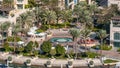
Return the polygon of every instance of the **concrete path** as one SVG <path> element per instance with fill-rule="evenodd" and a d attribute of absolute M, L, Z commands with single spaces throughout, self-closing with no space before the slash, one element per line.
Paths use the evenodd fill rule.
<path fill-rule="evenodd" d="M 14 64 L 15 63 L 24 64 L 24 62 L 28 59 L 32 60 L 31 61 L 31 64 L 34 65 L 43 65 L 49 60 L 51 59 L 46 59 L 36 58 L 26 57 L 22 56 L 18 56 L 5 53 L 0 52 L 0 59 L 2 60 L 6 60 L 10 55 L 13 59 Z M 62 63 L 63 66 L 67 66 L 65 65 L 67 64 L 69 59 L 68 60 L 66 59 L 67 60 L 58 59 L 60 60 L 56 59 L 52 59 L 51 61 L 53 66 L 61 66 Z M 90 59 L 86 59 L 82 60 L 73 60 L 73 66 L 87 66 L 88 62 Z M 102 65 L 102 64 L 99 59 L 92 59 L 97 67 L 97 65 Z"/>

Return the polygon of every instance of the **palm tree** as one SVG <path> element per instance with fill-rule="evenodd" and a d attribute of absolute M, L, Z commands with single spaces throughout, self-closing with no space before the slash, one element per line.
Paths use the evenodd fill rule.
<path fill-rule="evenodd" d="M 21 31 L 24 32 L 25 30 L 25 33 L 27 29 L 28 30 L 33 24 L 33 23 L 32 19 L 33 21 L 32 17 L 33 19 L 32 14 L 29 14 L 32 12 L 27 12 L 22 14 L 17 18 L 17 22 L 20 23 L 21 27 L 22 30 L 23 28 L 25 29 Z"/>
<path fill-rule="evenodd" d="M 58 6 L 58 4 L 59 0 L 41 0 L 43 6 L 47 7 L 49 10 L 53 10 L 57 8 Z"/>
<path fill-rule="evenodd" d="M 65 21 L 63 22 L 68 22 L 72 20 L 72 10 L 63 10 L 62 13 L 62 19 Z"/>
<path fill-rule="evenodd" d="M 101 47 L 102 49 L 103 41 L 103 40 L 106 36 L 107 38 L 107 35 L 106 30 L 99 30 L 99 32 L 97 32 L 98 37 L 99 36 L 101 42 L 100 45 L 101 43 Z M 101 49 L 101 53 L 102 55 L 102 51 Z"/>
<path fill-rule="evenodd" d="M 16 44 L 17 40 L 16 42 L 17 33 L 21 31 L 22 31 L 20 24 L 16 23 L 18 24 L 12 24 L 12 28 L 14 40 L 14 54 L 16 50 Z"/>
<path fill-rule="evenodd" d="M 82 37 L 84 41 L 85 47 L 86 48 L 87 48 L 86 41 L 87 37 L 88 38 L 91 31 L 88 29 L 83 29 L 81 32 L 81 37 Z M 88 49 L 86 49 L 86 50 L 87 50 Z"/>
<path fill-rule="evenodd" d="M 44 9 L 40 8 L 41 7 L 36 7 L 31 13 L 33 14 L 33 18 L 36 23 L 35 23 L 38 27 L 40 22 L 41 24 L 42 22 L 42 17 L 44 16 L 42 16 Z"/>
<path fill-rule="evenodd" d="M 3 22 L 5 23 L 1 23 L 0 28 L 1 26 L 1 30 L 2 32 L 1 31 L 2 38 L 2 43 L 4 43 L 4 32 L 8 32 L 8 28 L 10 27 L 10 22 Z"/>
<path fill-rule="evenodd" d="M 45 23 L 46 21 L 46 24 L 50 24 L 55 23 L 57 16 L 56 18 L 56 13 L 55 12 L 51 10 L 50 12 L 50 10 L 46 10 L 43 15 L 43 19 Z"/>
<path fill-rule="evenodd" d="M 2 35 L 4 36 L 4 32 L 8 33 L 6 32 L 8 32 L 8 28 L 10 27 L 10 22 L 7 21 L 1 24 Z"/>
<path fill-rule="evenodd" d="M 72 30 L 71 28 L 69 32 L 73 38 L 74 44 L 74 48 L 73 46 L 75 53 L 76 51 L 76 57 L 74 58 L 77 58 L 77 46 L 76 41 L 77 43 L 77 38 L 79 37 L 81 32 L 80 31 L 79 29 L 72 28 Z"/>
<path fill-rule="evenodd" d="M 85 28 L 91 28 L 91 25 L 93 25 L 92 22 L 93 22 L 92 15 L 93 17 L 93 12 L 95 9 L 93 5 L 89 5 L 85 2 L 80 2 L 80 3 L 76 5 L 73 11 L 75 12 L 73 12 L 76 16 L 77 14 L 77 21 L 79 21 L 79 22 L 84 24 L 85 26 Z"/>
<path fill-rule="evenodd" d="M 63 11 L 59 8 L 58 8 L 54 9 L 54 10 L 56 14 L 57 19 L 56 20 L 58 25 L 58 21 L 62 19 Z"/>

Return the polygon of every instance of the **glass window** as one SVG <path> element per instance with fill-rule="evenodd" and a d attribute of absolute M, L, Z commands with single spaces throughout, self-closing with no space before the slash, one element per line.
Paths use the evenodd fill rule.
<path fill-rule="evenodd" d="M 23 9 L 23 5 L 17 5 L 18 9 Z"/>
<path fill-rule="evenodd" d="M 114 42 L 114 46 L 116 47 L 120 47 L 120 42 Z"/>
<path fill-rule="evenodd" d="M 114 33 L 114 40 L 120 40 L 120 33 L 116 33 L 118 32 Z"/>

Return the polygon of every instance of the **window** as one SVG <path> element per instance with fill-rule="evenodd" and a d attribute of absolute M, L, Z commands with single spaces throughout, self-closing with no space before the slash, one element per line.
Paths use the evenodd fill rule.
<path fill-rule="evenodd" d="M 114 40 L 120 40 L 120 33 L 116 32 L 115 34 L 114 32 Z"/>
<path fill-rule="evenodd" d="M 116 47 L 120 47 L 120 42 L 114 42 L 114 46 Z"/>

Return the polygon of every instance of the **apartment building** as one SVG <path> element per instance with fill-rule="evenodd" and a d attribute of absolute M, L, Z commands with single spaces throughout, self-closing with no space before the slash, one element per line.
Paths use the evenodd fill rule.
<path fill-rule="evenodd" d="M 112 17 L 110 25 L 110 45 L 117 47 L 120 47 L 120 16 L 114 16 L 116 17 Z"/>
<path fill-rule="evenodd" d="M 28 0 L 14 0 L 14 8 L 17 9 L 25 9 L 25 5 L 29 4 L 28 3 Z"/>
<path fill-rule="evenodd" d="M 80 2 L 83 1 L 85 1 L 89 4 L 93 3 L 92 2 L 92 0 L 65 0 L 65 6 L 69 8 L 74 9 L 74 6 Z"/>
<path fill-rule="evenodd" d="M 110 6 L 112 4 L 117 4 L 120 10 L 120 0 L 108 0 L 108 6 Z"/>

